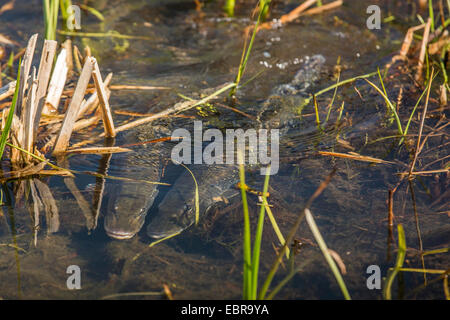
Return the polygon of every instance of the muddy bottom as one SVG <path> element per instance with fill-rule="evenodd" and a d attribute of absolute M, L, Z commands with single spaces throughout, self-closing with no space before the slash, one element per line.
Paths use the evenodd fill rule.
<path fill-rule="evenodd" d="M 104 194 L 99 206 L 95 188 L 101 181 L 90 174 L 79 174 L 75 178 L 51 177 L 10 181 L 2 185 L 3 203 L 0 219 L 0 299 L 167 299 L 163 285 L 167 285 L 175 299 L 240 299 L 242 295 L 243 241 L 243 214 L 240 196 L 216 205 L 194 225 L 178 235 L 150 247 L 153 240 L 146 233 L 147 226 L 170 187 L 159 186 L 159 194 L 148 212 L 143 227 L 133 238 L 126 240 L 110 239 L 103 228 L 109 194 Z M 319 133 L 317 143 L 309 142 L 307 152 L 295 148 L 305 141 L 302 135 L 290 135 L 284 141 L 279 172 L 270 178 L 269 200 L 275 218 L 283 234 L 287 235 L 308 199 L 334 168 L 336 173 L 328 187 L 313 203 L 311 210 L 327 245 L 339 255 L 345 267 L 343 278 L 353 299 L 382 299 L 381 290 L 369 290 L 367 286 L 367 266 L 378 265 L 384 278 L 389 268 L 394 266 L 397 253 L 397 224 L 403 224 L 406 233 L 407 253 L 404 267 L 447 270 L 450 262 L 448 252 L 421 256 L 420 251 L 449 247 L 448 173 L 420 176 L 409 183 L 405 180 L 396 191 L 394 201 L 395 224 L 392 235 L 388 227 L 388 190 L 395 188 L 403 172 L 408 172 L 411 155 L 398 140 L 386 138 L 397 134 L 395 121 L 387 115 L 385 101 L 363 79 L 338 89 L 330 114 L 334 122 L 340 113 L 347 129 L 339 133 L 340 143 L 322 143 Z M 246 1 L 238 7 L 234 18 L 224 18 L 220 2 L 208 2 L 199 13 L 191 1 L 172 1 L 165 5 L 151 1 L 94 1 L 90 4 L 104 14 L 106 21 L 100 22 L 90 15 L 82 14 L 82 32 L 103 32 L 114 30 L 123 34 L 146 36 L 149 40 L 73 37 L 77 46 L 89 45 L 104 72 L 114 72 L 113 84 L 168 86 L 171 90 L 155 91 L 113 91 L 110 100 L 113 111 L 153 113 L 166 109 L 182 99 L 176 93 L 196 98 L 200 91 L 234 81 L 242 53 L 244 28 L 251 23 L 252 3 Z M 288 83 L 306 59 L 321 54 L 326 62 L 319 81 L 313 84 L 308 92 L 316 92 L 336 83 L 336 63 L 340 60 L 341 80 L 372 72 L 384 66 L 401 46 L 410 12 L 408 8 L 394 6 L 388 1 L 350 1 L 343 6 L 317 16 L 308 16 L 278 29 L 262 30 L 257 35 L 243 82 L 261 73 L 237 92 L 234 107 L 253 118 L 277 85 Z M 297 243 L 295 261 L 298 272 L 274 298 L 279 299 L 342 299 L 342 293 L 307 224 L 303 221 L 295 237 Z M 15 9 L 0 15 L 0 32 L 24 46 L 31 33 L 44 31 L 39 1 L 16 1 Z M 401 299 L 445 299 L 442 282 L 437 274 L 405 273 L 398 276 L 393 286 L 393 297 Z M 389 97 L 395 102 L 401 91 L 400 119 L 405 124 L 423 88 L 416 87 L 406 66 L 398 63 L 389 70 L 385 84 Z M 210 128 L 248 127 L 252 122 L 250 118 L 214 104 L 212 108 L 202 107 L 185 112 Z M 127 155 L 114 154 L 110 156 L 74 155 L 65 160 L 64 164 L 75 170 L 121 175 L 121 167 L 113 164 Z M 448 127 L 430 136 L 416 166 L 425 170 L 440 169 L 448 152 Z M 269 220 L 266 215 L 262 241 L 260 280 L 261 285 L 281 246 Z M 30 201 L 35 179 L 50 187 L 58 212 L 57 216 L 49 217 L 43 203 L 38 219 Z M 382 29 L 371 31 L 366 28 L 366 7 L 374 2 L 399 17 L 398 21 L 383 24 Z M 343 153 L 354 152 L 386 161 L 378 164 L 317 154 L 321 150 Z M 429 107 L 431 116 L 426 120 L 426 133 L 440 125 L 437 94 Z M 81 289 L 69 290 L 67 268 L 74 265 L 81 270 Z M 298 116 L 302 124 L 314 128 L 316 117 L 313 103 L 309 103 Z M 164 180 L 172 184 L 184 170 L 167 159 Z M 278 17 L 295 8 L 296 1 L 278 1 L 271 12 L 271 17 Z M 333 90 L 317 98 L 321 120 L 326 117 L 333 95 Z M 249 202 L 253 235 L 259 212 L 259 197 L 249 194 Z M 142 141 L 139 135 L 123 133 L 116 138 L 115 145 L 125 145 Z M 247 178 L 253 189 L 262 190 L 263 177 L 249 168 Z M 76 134 L 71 141 L 76 143 L 104 131 L 100 126 Z M 289 273 L 285 260 L 273 281 L 272 289 Z M 411 124 L 410 146 L 414 145 L 419 126 L 417 114 Z M 114 114 L 116 125 L 130 121 L 130 116 Z M 182 119 L 175 123 L 180 127 L 193 121 Z M 129 170 L 139 171 L 139 165 L 131 163 Z"/>

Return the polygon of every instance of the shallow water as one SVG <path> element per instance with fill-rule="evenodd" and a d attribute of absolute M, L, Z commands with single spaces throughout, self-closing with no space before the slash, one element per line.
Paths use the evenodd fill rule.
<path fill-rule="evenodd" d="M 111 294 L 133 292 L 155 292 L 142 298 L 161 299 L 163 284 L 167 284 L 176 299 L 240 299 L 242 292 L 242 209 L 237 198 L 211 211 L 196 226 L 149 249 L 152 239 L 145 234 L 145 227 L 153 218 L 156 207 L 171 187 L 162 187 L 141 231 L 133 239 L 120 241 L 107 237 L 103 225 L 109 194 L 105 193 L 101 209 L 96 204 L 95 185 L 103 182 L 86 173 L 72 178 L 51 177 L 42 179 L 50 188 L 59 210 L 57 233 L 49 233 L 52 224 L 41 209 L 39 230 L 33 232 L 33 212 L 28 200 L 16 201 L 18 192 L 32 188 L 33 180 L 12 181 L 3 185 L 5 206 L 0 216 L 0 299 L 97 299 Z M 397 173 L 408 171 L 409 155 L 392 140 L 366 144 L 378 138 L 396 134 L 395 125 L 380 120 L 385 112 L 384 101 L 361 80 L 354 83 L 363 98 L 350 85 L 339 89 L 332 115 L 336 119 L 338 106 L 345 100 L 344 116 L 351 121 L 350 130 L 341 135 L 358 153 L 395 162 L 393 165 L 378 165 L 299 152 L 295 147 L 304 142 L 301 134 L 286 137 L 280 171 L 270 179 L 272 209 L 282 232 L 286 235 L 306 201 L 336 165 L 337 172 L 331 183 L 311 208 L 319 228 L 329 247 L 339 254 L 347 269 L 344 278 L 353 299 L 381 299 L 381 290 L 369 290 L 366 285 L 368 265 L 380 265 L 383 275 L 395 263 L 396 243 L 389 240 L 387 221 L 387 192 L 399 182 Z M 89 44 L 103 72 L 114 72 L 113 84 L 164 85 L 173 89 L 165 91 L 112 91 L 111 101 L 112 109 L 146 113 L 158 112 L 180 100 L 176 93 L 195 96 L 203 89 L 215 87 L 234 80 L 241 56 L 243 41 L 242 31 L 250 22 L 251 3 L 239 7 L 235 19 L 223 18 L 218 2 L 207 3 L 202 13 L 196 12 L 192 1 L 173 1 L 163 6 L 161 1 L 94 1 L 93 5 L 105 15 L 107 21 L 100 23 L 91 16 L 82 16 L 82 32 L 114 31 L 148 37 L 149 40 L 119 40 L 108 38 L 73 38 L 78 46 Z M 235 107 L 253 116 L 277 85 L 289 82 L 308 55 L 321 54 L 327 61 L 321 80 L 309 92 L 315 92 L 334 83 L 333 70 L 339 56 L 342 67 L 341 80 L 371 72 L 387 63 L 392 53 L 399 49 L 405 30 L 402 18 L 373 33 L 365 27 L 365 9 L 375 1 L 348 1 L 343 7 L 318 16 L 308 17 L 279 29 L 261 31 L 257 36 L 244 81 L 261 71 L 265 71 L 238 92 Z M 447 247 L 449 239 L 447 177 L 439 175 L 413 180 L 417 217 L 405 183 L 396 194 L 394 206 L 396 222 L 405 225 L 408 249 L 406 266 L 421 268 L 417 227 L 421 231 L 424 250 Z M 341 293 L 307 226 L 304 222 L 295 237 L 303 244 L 296 260 L 302 269 L 275 298 L 281 299 L 341 299 Z M 14 10 L 0 15 L 0 31 L 24 45 L 30 34 L 43 31 L 39 1 L 17 1 Z M 76 170 L 107 173 L 113 176 L 126 175 L 118 164 L 128 154 L 115 154 L 111 156 L 76 155 L 60 163 Z M 437 277 L 427 276 L 428 288 L 413 291 L 425 281 L 422 273 L 404 275 L 394 287 L 394 297 L 444 299 L 441 281 L 429 281 Z M 217 107 L 216 112 L 193 110 L 185 113 L 202 120 L 205 126 L 222 128 L 248 126 L 249 120 L 229 110 Z M 280 245 L 270 225 L 266 220 L 261 258 L 261 276 L 266 275 L 275 256 L 274 246 Z M 448 155 L 448 147 L 435 148 L 447 141 L 447 135 L 430 139 L 420 166 Z M 420 92 L 406 84 L 401 118 L 406 120 Z M 82 271 L 81 290 L 67 290 L 68 265 L 78 265 Z M 431 269 L 448 269 L 449 254 L 425 256 L 425 267 Z M 302 126 L 314 127 L 314 109 L 311 103 L 302 111 Z M 116 138 L 115 145 L 131 144 L 146 139 L 133 134 L 123 133 Z M 295 7 L 295 0 L 277 3 L 271 14 L 277 17 Z M 171 184 L 183 170 L 169 163 L 163 180 Z M 387 90 L 391 98 L 398 96 L 400 82 L 393 72 Z M 75 135 L 72 141 L 77 142 L 104 130 L 101 127 Z M 262 177 L 249 171 L 249 183 L 256 189 L 262 188 Z M 256 226 L 258 207 L 256 197 L 249 196 L 252 215 L 252 224 Z M 384 11 L 405 12 L 387 2 L 379 2 Z M 326 107 L 332 96 L 332 91 L 318 99 L 319 106 Z M 277 284 L 287 273 L 283 267 L 275 278 Z M 117 124 L 129 120 L 127 116 L 114 115 Z M 348 148 L 336 146 L 334 152 L 350 152 Z M 177 126 L 189 125 L 192 120 L 176 121 Z M 125 169 L 140 172 L 137 164 Z M 117 181 L 107 180 L 105 190 Z M 432 127 L 438 121 L 431 119 L 426 123 Z M 418 132 L 416 122 L 410 132 Z"/>

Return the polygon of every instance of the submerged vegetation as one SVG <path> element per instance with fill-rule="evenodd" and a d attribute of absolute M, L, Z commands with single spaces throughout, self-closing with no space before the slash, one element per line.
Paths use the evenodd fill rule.
<path fill-rule="evenodd" d="M 200 270 L 207 260 L 220 261 L 227 276 L 236 273 L 241 283 L 238 290 L 233 287 L 233 276 L 218 281 L 221 290 L 243 293 L 241 297 L 248 300 L 281 298 L 285 288 L 294 297 L 299 283 L 313 283 L 324 278 L 332 297 L 355 298 L 355 279 L 348 276 L 347 266 L 382 263 L 386 276 L 378 297 L 392 299 L 396 288 L 394 280 L 402 278 L 397 290 L 398 298 L 408 297 L 401 285 L 404 275 L 423 274 L 423 285 L 410 289 L 411 296 L 435 282 L 443 281 L 443 296 L 449 300 L 448 261 L 433 259 L 434 269 L 425 265 L 425 257 L 448 255 L 449 249 L 441 238 L 438 247 L 425 251 L 419 219 L 425 219 L 418 198 L 427 198 L 437 220 L 448 222 L 448 184 L 450 165 L 448 161 L 448 63 L 449 49 L 450 2 L 429 0 L 417 18 L 420 24 L 409 28 L 398 51 L 366 74 L 350 67 L 352 62 L 342 61 L 340 55 L 335 66 L 321 73 L 320 85 L 310 82 L 307 95 L 272 94 L 268 102 L 277 101 L 275 114 L 299 120 L 301 125 L 289 122 L 281 161 L 289 175 L 291 187 L 274 183 L 268 169 L 260 191 L 250 188 L 262 180 L 254 178 L 251 167 L 239 166 L 239 184 L 233 188 L 240 190 L 238 220 L 233 226 L 233 215 L 212 214 L 201 206 L 200 184 L 210 183 L 197 179 L 195 171 L 185 167 L 191 176 L 195 192 L 192 231 L 183 238 L 183 229 L 148 244 L 149 237 L 122 245 L 137 246 L 132 250 L 117 249 L 121 256 L 112 262 L 118 270 L 113 275 L 128 276 L 154 258 L 166 268 L 175 271 L 164 271 L 167 278 L 150 280 L 159 289 L 138 291 L 143 287 L 137 284 L 137 292 L 99 291 L 105 300 L 122 296 L 156 296 L 169 299 L 177 298 L 177 290 L 185 290 L 185 297 L 195 297 L 195 281 L 185 280 L 197 275 L 196 270 L 186 277 L 186 264 L 196 264 Z M 258 70 L 257 59 L 268 70 L 278 62 L 262 44 L 273 46 L 284 30 L 298 23 L 298 27 L 314 28 L 314 25 L 300 23 L 309 16 L 334 14 L 334 10 L 347 10 L 341 7 L 345 1 L 302 0 L 290 11 L 276 9 L 284 2 L 260 0 L 254 6 L 250 26 L 247 19 L 244 28 L 236 16 L 249 14 L 245 1 L 225 0 L 220 2 L 219 13 L 206 12 L 213 17 L 226 15 L 243 34 L 229 36 L 244 44 L 241 53 L 228 52 L 225 61 L 212 59 L 204 69 L 223 70 L 216 66 L 224 64 L 231 70 L 226 83 L 200 93 L 181 94 L 183 83 L 156 85 L 112 85 L 112 73 L 102 79 L 99 64 L 88 45 L 79 50 L 87 38 L 111 39 L 112 37 L 136 41 L 126 52 L 112 52 L 113 60 L 127 60 L 131 56 L 130 64 L 140 67 L 141 41 L 151 45 L 153 36 L 131 33 L 128 35 L 113 30 L 67 30 L 72 3 L 70 0 L 42 0 L 45 40 L 39 65 L 32 65 L 38 35 L 32 36 L 24 49 L 2 55 L 0 51 L 0 102 L 2 107 L 0 155 L 3 161 L 1 200 L 9 211 L 13 243 L 4 243 L 0 220 L 0 250 L 14 249 L 20 295 L 20 252 L 38 247 L 38 235 L 44 225 L 48 237 L 60 235 L 59 209 L 48 177 L 57 176 L 76 201 L 75 207 L 82 212 L 89 232 L 96 230 L 106 183 L 125 182 L 174 188 L 174 182 L 150 181 L 144 176 L 141 178 L 109 174 L 111 154 L 131 154 L 137 150 L 172 143 L 174 139 L 168 135 L 147 140 L 138 135 L 136 142 L 117 144 L 114 139 L 120 132 L 132 132 L 138 126 L 200 117 L 210 124 L 219 123 L 222 130 L 232 125 L 255 127 L 255 111 L 242 96 L 257 96 L 266 81 L 270 83 L 272 76 Z M 379 224 L 387 233 L 387 261 L 350 260 L 360 238 L 348 241 L 347 247 L 340 247 L 339 235 L 333 235 L 335 220 L 348 219 L 351 227 L 369 233 L 378 233 L 367 228 Z M 162 101 L 154 113 L 118 110 L 120 107 L 108 101 L 116 94 L 130 105 L 130 96 L 120 96 L 125 90 L 138 90 L 138 95 L 152 94 L 151 100 Z M 24 203 L 30 216 L 31 248 L 25 250 L 17 244 L 13 207 L 20 208 Z M 167 46 L 165 54 L 190 63 L 162 68 L 167 74 L 177 68 L 176 78 L 202 64 L 188 54 L 165 43 L 154 46 Z M 213 19 L 207 20 L 202 10 L 208 10 L 196 0 L 196 13 L 187 20 L 198 34 L 209 40 L 209 33 L 201 28 L 211 28 Z M 356 213 L 360 194 L 367 196 L 366 202 L 378 203 L 365 228 Z M 75 170 L 69 160 L 80 159 L 80 164 L 100 155 L 102 158 L 98 169 Z M 100 21 L 108 18 L 108 8 L 93 8 L 95 3 L 85 2 L 80 7 Z M 95 190 L 80 190 L 73 180 L 81 176 L 95 179 Z M 415 228 L 419 248 L 407 247 L 406 231 Z M 328 21 L 317 23 L 330 29 L 345 24 L 336 14 L 333 27 Z M 377 198 L 384 191 L 388 208 L 368 194 L 375 189 Z M 214 232 L 202 230 L 203 220 L 219 225 Z M 151 30 L 161 22 L 159 16 L 142 24 Z M 384 185 L 376 188 L 366 182 L 382 177 Z M 175 92 L 185 100 L 177 103 L 166 97 Z M 184 261 L 179 252 L 194 252 L 195 255 Z M 363 190 L 359 194 L 351 194 L 358 186 L 360 175 Z M 301 44 L 280 43 L 297 51 Z M 359 104 L 378 111 L 357 111 Z M 392 247 L 396 247 L 396 262 L 390 261 Z M 213 87 L 208 80 L 190 80 Z M 39 220 L 40 212 L 45 212 L 45 225 Z M 396 223 L 398 241 L 395 243 L 393 230 Z M 0 32 L 0 50 L 6 41 Z M 311 274 L 316 277 L 311 280 L 298 280 Z M 255 211 L 252 205 L 254 196 L 258 199 Z M 392 14 L 387 22 L 400 20 Z M 117 78 L 139 82 L 122 75 Z M 322 261 L 312 268 L 310 261 Z M 318 252 L 322 260 L 312 260 Z M 307 168 L 309 160 L 317 167 Z M 223 196 L 217 202 L 229 203 Z M 438 275 L 429 282 L 427 275 Z M 162 170 L 173 169 L 166 163 Z M 336 31 L 337 37 L 349 37 Z M 60 46 L 55 40 L 66 39 Z M 243 272 L 234 272 L 243 265 Z M 320 46 L 312 51 L 321 52 Z"/>

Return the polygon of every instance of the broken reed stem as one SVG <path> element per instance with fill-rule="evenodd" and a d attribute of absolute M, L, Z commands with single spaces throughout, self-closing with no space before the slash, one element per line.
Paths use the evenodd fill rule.
<path fill-rule="evenodd" d="M 83 67 L 83 68 L 73 96 L 69 106 L 67 110 L 57 139 L 55 145 L 53 152 L 55 154 L 57 154 L 65 151 L 69 144 L 70 137 L 72 133 L 76 118 L 78 117 L 79 111 L 80 106 L 84 97 L 85 92 L 93 71 L 95 62 L 95 59 L 88 57 Z"/>
<path fill-rule="evenodd" d="M 37 131 L 43 108 L 45 103 L 47 91 L 50 79 L 50 76 L 57 47 L 57 42 L 53 40 L 45 40 L 42 51 L 37 78 L 38 82 L 38 86 L 35 99 L 36 108 L 36 112 L 33 116 L 34 122 L 34 126 L 33 139 L 36 140 Z"/>
<path fill-rule="evenodd" d="M 90 97 L 86 100 L 83 100 L 83 101 L 80 108 L 78 118 L 82 117 L 83 115 L 92 113 L 94 109 L 96 109 L 99 102 L 98 93 L 97 91 L 94 91 Z M 106 91 L 107 92 L 108 100 L 109 102 L 109 96 L 110 92 L 108 87 L 112 78 L 113 74 L 114 73 L 109 73 L 105 79 L 103 83 Z"/>
<path fill-rule="evenodd" d="M 422 79 L 423 67 L 426 52 L 428 41 L 429 35 L 430 33 L 431 19 L 429 18 L 426 24 L 424 32 L 419 59 L 418 66 L 418 68 L 415 79 L 416 81 L 420 81 Z"/>
<path fill-rule="evenodd" d="M 58 55 L 50 82 L 48 88 L 48 92 L 41 112 L 44 114 L 50 114 L 56 112 L 58 108 L 60 100 L 66 81 L 68 72 L 68 68 L 66 60 L 67 55 L 67 51 L 63 48 Z"/>
<path fill-rule="evenodd" d="M 93 58 L 94 69 L 92 73 L 97 91 L 97 93 L 102 111 L 103 123 L 106 137 L 115 137 L 116 134 L 111 112 L 105 87 L 103 83 L 97 61 Z"/>
<path fill-rule="evenodd" d="M 168 90 L 173 88 L 168 87 L 154 86 L 150 86 L 130 85 L 112 85 L 108 87 L 111 90 Z"/>

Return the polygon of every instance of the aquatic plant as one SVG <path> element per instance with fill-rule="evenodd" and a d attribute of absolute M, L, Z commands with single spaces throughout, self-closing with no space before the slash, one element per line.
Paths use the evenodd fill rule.
<path fill-rule="evenodd" d="M 45 38 L 48 40 L 55 40 L 56 38 L 56 32 L 58 16 L 59 6 L 59 1 L 57 0 L 43 0 L 44 21 L 45 27 Z"/>
<path fill-rule="evenodd" d="M 254 300 L 257 298 L 258 276 L 259 271 L 260 251 L 262 238 L 262 234 L 265 214 L 265 210 L 267 203 L 267 196 L 270 174 L 270 169 L 267 170 L 263 189 L 262 199 L 255 237 L 253 247 L 253 253 L 252 255 L 250 224 L 249 212 L 245 185 L 245 171 L 244 166 L 242 163 L 239 168 L 240 184 L 244 217 L 244 245 L 243 249 L 244 259 L 243 288 L 243 299 L 248 300 Z M 238 155 L 243 156 L 238 151 Z"/>
<path fill-rule="evenodd" d="M 266 7 L 270 4 L 270 0 L 260 0 L 258 6 L 259 4 L 259 12 L 257 20 L 255 25 L 253 29 L 253 32 L 247 47 L 247 42 L 248 32 L 246 33 L 246 37 L 240 64 L 238 69 L 238 73 L 236 77 L 235 82 L 236 87 L 231 89 L 230 96 L 234 95 L 244 73 L 250 54 L 256 35 L 259 26 L 263 18 Z"/>
<path fill-rule="evenodd" d="M 15 111 L 18 95 L 20 84 L 20 79 L 21 61 L 20 59 L 18 70 L 15 90 L 10 109 L 9 110 L 8 116 L 5 123 L 4 128 L 0 137 L 0 159 L 2 158 L 9 134 Z"/>

